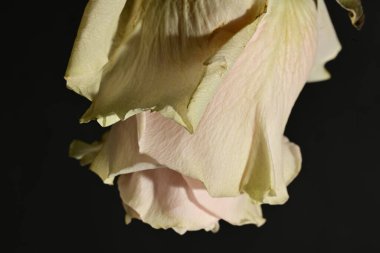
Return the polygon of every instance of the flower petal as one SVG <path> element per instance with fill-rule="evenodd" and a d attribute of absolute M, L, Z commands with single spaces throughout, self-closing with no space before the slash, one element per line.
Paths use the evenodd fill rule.
<path fill-rule="evenodd" d="M 127 213 L 127 222 L 132 218 L 138 218 L 156 228 L 172 228 L 177 232 L 182 234 L 188 231 L 204 229 L 208 231 L 217 231 L 218 227 L 218 220 L 223 219 L 235 225 L 252 224 L 262 225 L 265 221 L 262 217 L 260 205 L 254 205 L 246 193 L 239 196 L 231 198 L 212 198 L 207 192 L 204 187 L 200 182 L 193 179 L 184 177 L 180 174 L 167 168 L 162 168 L 158 169 L 137 172 L 130 174 L 121 175 L 118 180 L 118 185 L 120 194 Z"/>
<path fill-rule="evenodd" d="M 313 67 L 310 75 L 308 81 L 311 82 L 316 82 L 326 80 L 330 78 L 330 74 L 328 72 L 324 67 L 327 62 L 335 58 L 341 49 L 341 45 L 340 44 L 333 25 L 329 16 L 324 0 L 318 0 L 318 45 L 315 59 Z"/>
<path fill-rule="evenodd" d="M 105 136 L 101 142 L 96 142 L 90 145 L 80 141 L 74 141 L 70 147 L 70 156 L 80 160 L 82 165 L 91 164 L 90 169 L 94 172 L 107 184 L 113 184 L 113 181 L 116 176 L 121 174 L 130 173 L 142 170 L 153 169 L 161 167 L 155 160 L 148 156 L 140 153 L 137 141 L 137 135 L 136 118 L 132 117 L 124 121 L 119 122 L 112 127 L 109 133 Z"/>
<path fill-rule="evenodd" d="M 192 131 L 200 117 L 214 90 L 207 82 L 211 82 L 216 78 L 210 76 L 220 75 L 234 56 L 217 52 L 229 39 L 263 12 L 266 0 L 241 0 L 237 1 L 223 0 L 166 1 L 139 1 L 142 14 L 131 22 L 119 21 L 119 27 L 133 26 L 133 32 L 126 33 L 127 38 L 118 38 L 118 45 L 113 45 L 108 64 L 104 66 L 99 90 L 91 106 L 82 118 L 82 122 L 87 122 L 95 118 L 104 126 L 110 125 L 121 119 L 125 119 L 144 110 L 160 111 L 164 116 L 175 120 Z M 195 103 L 192 98 L 196 92 L 199 85 L 203 94 L 202 99 L 197 96 L 200 106 L 195 105 L 187 106 Z M 196 112 L 192 112 L 193 107 Z"/>
<path fill-rule="evenodd" d="M 95 0 L 90 0 L 87 5 L 80 25 L 66 74 L 67 86 L 79 94 L 91 100 L 92 100 L 98 91 L 103 67 L 108 61 L 108 53 L 111 47 L 112 39 L 117 28 L 120 15 L 127 0 L 115 0 L 111 1 Z"/>
<path fill-rule="evenodd" d="M 245 191 L 258 202 L 281 203 L 287 200 L 286 185 L 299 172 L 301 160 L 299 150 L 295 145 L 288 142 L 283 136 L 284 129 L 292 107 L 309 74 L 316 49 L 317 23 L 317 11 L 313 1 L 305 0 L 297 0 L 277 1 L 273 0 L 268 2 L 268 8 L 255 33 L 233 66 L 224 78 L 215 95 L 208 106 L 196 132 L 191 135 L 178 125 L 156 113 L 143 113 L 138 115 L 139 151 L 152 157 L 159 163 L 176 170 L 184 175 L 195 178 L 203 182 L 211 195 L 217 197 L 236 196 Z"/>
<path fill-rule="evenodd" d="M 70 145 L 69 152 L 69 156 L 78 160 L 80 160 L 80 164 L 83 166 L 91 164 L 95 159 L 98 154 L 102 148 L 108 134 L 104 134 L 102 141 L 98 142 L 97 141 L 90 144 L 84 142 L 79 140 L 74 140 Z"/>
<path fill-rule="evenodd" d="M 365 19 L 365 17 L 363 9 L 361 2 L 361 0 L 337 0 L 338 3 L 345 9 L 349 11 L 349 16 L 353 25 L 359 30 L 361 29 L 364 23 Z"/>

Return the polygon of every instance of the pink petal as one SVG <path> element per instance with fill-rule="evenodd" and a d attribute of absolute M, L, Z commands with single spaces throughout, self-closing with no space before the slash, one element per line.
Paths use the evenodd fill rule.
<path fill-rule="evenodd" d="M 260 22 L 254 35 L 239 58 L 226 76 L 209 104 L 196 132 L 191 135 L 180 126 L 156 113 L 143 113 L 138 115 L 139 143 L 140 151 L 154 158 L 159 163 L 174 169 L 184 175 L 198 179 L 204 183 L 211 196 L 220 197 L 240 195 L 244 191 L 257 201 L 274 204 L 285 202 L 288 197 L 286 187 L 299 171 L 301 163 L 301 156 L 297 146 L 287 141 L 283 134 L 287 120 L 296 99 L 304 85 L 310 72 L 316 50 L 317 32 L 317 11 L 313 1 L 286 0 L 288 1 L 269 1 L 266 15 Z"/>
<path fill-rule="evenodd" d="M 207 230 L 217 231 L 218 227 L 218 220 L 223 219 L 235 225 L 252 224 L 262 225 L 264 221 L 261 214 L 260 206 L 253 204 L 248 195 L 244 194 L 236 197 L 217 198 L 213 198 L 209 195 L 201 182 L 187 177 L 167 168 L 162 168 L 158 169 L 142 171 L 120 176 L 118 181 L 119 191 L 127 212 L 127 216 L 140 219 L 155 228 L 172 228 L 182 234 L 187 231 L 204 229 Z"/>
<path fill-rule="evenodd" d="M 99 175 L 105 183 L 112 184 L 114 178 L 118 175 L 126 173 L 131 173 L 137 171 L 157 168 L 162 166 L 149 156 L 139 153 L 139 149 L 137 139 L 137 133 L 136 118 L 132 117 L 124 121 L 119 122 L 114 125 L 113 126 L 104 143 L 100 151 L 96 156 L 90 167 L 92 171 L 93 171 Z"/>

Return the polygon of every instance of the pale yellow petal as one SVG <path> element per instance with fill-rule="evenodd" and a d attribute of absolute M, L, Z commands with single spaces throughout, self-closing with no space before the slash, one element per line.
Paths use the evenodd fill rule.
<path fill-rule="evenodd" d="M 78 140 L 74 140 L 70 145 L 69 150 L 69 156 L 78 160 L 80 160 L 80 164 L 83 166 L 88 165 L 93 163 L 99 153 L 102 149 L 108 137 L 109 133 L 107 131 L 104 135 L 103 133 L 102 139 L 99 141 L 92 142 L 91 144 Z"/>
<path fill-rule="evenodd" d="M 110 1 L 100 0 L 90 0 L 87 5 L 79 28 L 77 37 L 73 48 L 72 53 L 65 77 L 69 88 L 91 100 L 92 100 L 98 91 L 102 72 L 102 69 L 108 61 L 108 54 L 112 44 L 112 40 L 117 29 L 120 15 L 127 0 L 114 0 Z"/>
<path fill-rule="evenodd" d="M 318 0 L 318 45 L 315 59 L 313 67 L 310 75 L 308 81 L 311 82 L 316 82 L 326 80 L 330 78 L 330 74 L 325 68 L 325 64 L 329 61 L 335 58 L 341 49 L 341 46 L 330 18 L 328 11 L 324 2 L 324 0 Z"/>
<path fill-rule="evenodd" d="M 74 140 L 71 144 L 69 150 L 69 156 L 76 159 L 80 160 L 80 164 L 83 166 L 91 164 L 101 149 L 104 143 L 100 142 L 95 142 L 91 144 L 89 144 L 79 140 Z"/>
<path fill-rule="evenodd" d="M 253 22 L 264 10 L 266 0 L 212 0 L 180 1 L 163 0 L 161 1 L 140 1 L 140 8 L 144 12 L 135 20 L 133 32 L 126 35 L 130 39 L 120 39 L 121 43 L 113 50 L 109 62 L 104 68 L 99 90 L 90 108 L 82 117 L 82 123 L 96 118 L 104 127 L 114 123 L 119 119 L 124 119 L 146 110 L 160 111 L 164 116 L 173 119 L 191 131 L 195 128 L 207 104 L 215 91 L 221 77 L 230 67 L 236 57 L 244 46 L 246 41 L 234 41 L 240 45 L 231 50 L 229 45 L 224 46 L 235 34 L 247 25 Z"/>

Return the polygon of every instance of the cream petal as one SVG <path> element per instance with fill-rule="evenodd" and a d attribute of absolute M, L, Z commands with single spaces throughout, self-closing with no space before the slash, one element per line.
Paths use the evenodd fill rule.
<path fill-rule="evenodd" d="M 317 26 L 317 11 L 313 1 L 305 0 L 294 0 L 280 1 L 273 0 L 268 2 L 267 12 L 259 24 L 255 33 L 223 80 L 215 95 L 209 104 L 196 132 L 191 135 L 178 125 L 156 113 L 146 112 L 138 115 L 139 151 L 152 157 L 159 163 L 176 170 L 184 175 L 201 180 L 204 184 L 212 197 L 236 196 L 245 191 L 256 201 L 275 204 L 282 203 L 287 200 L 286 185 L 299 171 L 301 163 L 301 156 L 298 148 L 284 139 L 283 132 L 292 107 L 310 72 L 316 48 Z"/>
<path fill-rule="evenodd" d="M 101 142 L 96 142 L 92 144 L 87 144 L 80 141 L 74 141 L 70 147 L 70 156 L 80 160 L 82 165 L 91 164 L 90 169 L 94 172 L 107 184 L 112 184 L 115 177 L 121 174 L 130 173 L 138 171 L 158 168 L 162 166 L 149 156 L 139 153 L 139 149 L 137 141 L 137 133 L 136 120 L 135 116 L 112 126 L 111 130 Z"/>
<path fill-rule="evenodd" d="M 324 2 L 324 0 L 318 0 L 318 45 L 315 59 L 313 67 L 310 75 L 308 81 L 311 82 L 316 82 L 326 80 L 330 78 L 330 74 L 324 67 L 327 62 L 335 58 L 341 49 L 341 45 L 336 34 L 335 30 L 330 18 L 328 11 Z"/>
<path fill-rule="evenodd" d="M 348 11 L 349 11 L 349 16 L 353 25 L 358 29 L 360 30 L 364 23 L 365 19 L 365 17 L 363 9 L 361 2 L 361 0 L 337 0 L 337 1 L 342 7 Z"/>
<path fill-rule="evenodd" d="M 190 231 L 203 229 L 216 232 L 219 227 L 218 220 L 223 219 L 235 225 L 252 224 L 262 225 L 265 221 L 262 217 L 260 206 L 252 203 L 249 197 L 245 194 L 236 197 L 224 198 L 212 198 L 207 192 L 202 184 L 196 180 L 184 177 L 180 174 L 167 168 L 159 168 L 159 169 L 136 172 L 131 174 L 121 175 L 118 180 L 118 187 L 125 208 L 127 213 L 126 220 L 130 222 L 130 218 L 135 218 L 139 219 L 155 228 L 172 228 L 177 232 L 181 234 Z"/>
<path fill-rule="evenodd" d="M 113 124 L 120 119 L 124 119 L 146 110 L 160 111 L 164 116 L 173 119 L 191 131 L 195 128 L 203 111 L 213 94 L 219 76 L 223 74 L 245 43 L 239 42 L 240 47 L 230 50 L 223 47 L 238 31 L 255 20 L 264 10 L 266 0 L 212 0 L 178 1 L 165 0 L 161 1 L 139 1 L 140 6 L 139 11 L 133 12 L 142 14 L 132 22 L 124 23 L 120 21 L 119 26 L 133 26 L 133 31 L 126 34 L 127 38 L 120 38 L 117 45 L 113 45 L 108 64 L 103 69 L 99 91 L 91 105 L 80 121 L 85 122 L 96 118 L 104 127 Z M 196 94 L 195 101 L 192 97 Z"/>
<path fill-rule="evenodd" d="M 80 164 L 83 166 L 91 164 L 95 159 L 104 144 L 101 142 L 95 142 L 91 144 L 89 144 L 79 140 L 74 140 L 70 145 L 69 152 L 69 156 L 78 160 L 80 160 Z"/>
<path fill-rule="evenodd" d="M 113 37 L 116 31 L 118 24 L 120 15 L 127 0 L 115 0 L 111 1 L 97 0 L 90 0 L 87 5 L 79 28 L 77 37 L 74 45 L 66 74 L 67 86 L 79 94 L 91 100 L 92 100 L 98 91 L 103 67 L 108 61 L 108 53 L 111 47 Z"/>

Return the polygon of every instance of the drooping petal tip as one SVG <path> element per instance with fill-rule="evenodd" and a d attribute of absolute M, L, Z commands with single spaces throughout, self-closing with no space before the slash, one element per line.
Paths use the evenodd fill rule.
<path fill-rule="evenodd" d="M 349 12 L 349 16 L 351 20 L 351 22 L 354 26 L 356 29 L 360 30 L 364 24 L 365 20 L 365 16 L 362 5 L 361 0 L 337 0 L 338 3 L 345 9 Z"/>

